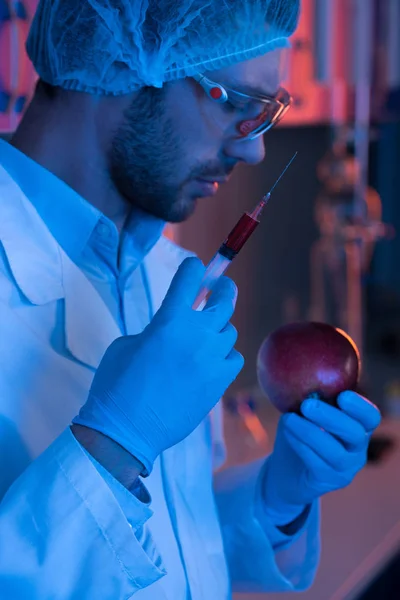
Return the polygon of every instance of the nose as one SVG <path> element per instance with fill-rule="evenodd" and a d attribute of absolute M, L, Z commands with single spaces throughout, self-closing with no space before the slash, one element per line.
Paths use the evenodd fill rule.
<path fill-rule="evenodd" d="M 237 162 L 243 162 L 250 165 L 256 165 L 262 162 L 265 157 L 265 146 L 264 137 L 262 135 L 252 140 L 234 139 L 228 141 L 224 149 L 224 152 L 229 158 L 233 159 Z"/>

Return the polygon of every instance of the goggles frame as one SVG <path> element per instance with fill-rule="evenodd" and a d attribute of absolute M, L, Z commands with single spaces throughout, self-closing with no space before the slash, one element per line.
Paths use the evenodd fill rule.
<path fill-rule="evenodd" d="M 217 103 L 222 104 L 230 101 L 229 94 L 247 102 L 256 102 L 261 103 L 271 108 L 271 106 L 275 107 L 275 112 L 272 118 L 266 121 L 263 117 L 265 113 L 263 111 L 255 118 L 242 121 L 238 126 L 238 130 L 240 134 L 239 139 L 246 141 L 255 139 L 265 133 L 273 127 L 280 121 L 290 108 L 292 104 L 292 98 L 287 90 L 282 87 L 278 90 L 277 94 L 273 96 L 256 96 L 243 93 L 211 80 L 201 73 L 198 73 L 191 77 L 198 82 L 211 100 Z M 236 105 L 232 104 L 233 108 Z"/>

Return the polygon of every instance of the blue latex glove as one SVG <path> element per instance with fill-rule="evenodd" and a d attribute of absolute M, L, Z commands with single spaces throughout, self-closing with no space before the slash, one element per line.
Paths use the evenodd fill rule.
<path fill-rule="evenodd" d="M 198 259 L 191 258 L 184 261 L 176 275 L 161 307 L 152 321 L 140 335 L 122 337 L 113 342 L 107 351 L 95 375 L 88 399 L 73 422 L 98 430 L 120 444 L 145 466 L 143 475 L 149 474 L 156 458 L 161 452 L 178 443 L 191 433 L 208 414 L 243 368 L 243 358 L 234 348 L 238 333 L 229 322 L 235 307 L 237 292 L 235 284 L 226 277 L 220 279 L 204 309 L 200 312 L 192 309 L 205 269 Z"/>
<path fill-rule="evenodd" d="M 283 415 L 280 419 L 273 451 L 267 462 L 264 477 L 263 493 L 267 512 L 279 526 L 294 520 L 313 500 L 327 493 L 344 487 L 351 483 L 355 476 L 366 465 L 368 445 L 371 435 L 380 422 L 380 413 L 375 405 L 354 392 L 346 391 L 338 396 L 337 403 L 340 408 L 333 407 L 317 399 L 306 399 L 301 406 L 303 417 L 293 413 Z"/>

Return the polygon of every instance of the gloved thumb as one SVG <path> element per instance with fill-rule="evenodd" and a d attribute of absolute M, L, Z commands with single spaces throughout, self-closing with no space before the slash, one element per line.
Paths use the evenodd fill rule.
<path fill-rule="evenodd" d="M 203 263 L 197 257 L 190 257 L 183 261 L 173 279 L 162 306 L 164 307 L 177 306 L 186 306 L 191 308 L 197 296 L 205 270 Z"/>

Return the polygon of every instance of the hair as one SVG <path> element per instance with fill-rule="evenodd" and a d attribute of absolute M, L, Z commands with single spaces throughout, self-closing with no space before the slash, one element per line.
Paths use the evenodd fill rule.
<path fill-rule="evenodd" d="M 40 77 L 37 81 L 35 88 L 35 92 L 39 94 L 44 95 L 49 99 L 53 99 L 59 95 L 62 92 L 63 88 L 59 86 L 55 86 L 46 82 L 42 79 Z M 165 82 L 162 88 L 157 88 L 146 86 L 138 90 L 138 94 L 145 94 L 146 96 L 150 93 L 155 97 L 161 98 L 164 95 L 165 87 L 169 84 Z"/>

